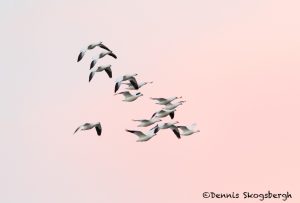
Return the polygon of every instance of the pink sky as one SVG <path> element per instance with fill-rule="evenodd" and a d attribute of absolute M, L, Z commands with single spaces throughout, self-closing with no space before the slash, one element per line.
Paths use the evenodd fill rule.
<path fill-rule="evenodd" d="M 6 0 L 0 3 L 2 35 L 1 40 L 1 112 L 2 134 L 0 142 L 1 164 L 0 202 L 51 203 L 111 202 L 149 203 L 157 202 L 188 203 L 211 202 L 260 202 L 259 200 L 203 199 L 201 194 L 206 191 L 227 193 L 248 191 L 258 193 L 272 192 L 277 193 L 291 192 L 294 197 L 286 202 L 299 203 L 300 166 L 299 162 L 300 68 L 300 18 L 298 1 L 244 1 L 238 0 L 188 1 L 93 1 L 18 1 L 10 2 Z M 125 132 L 125 128 L 142 130 L 131 119 L 149 118 L 159 108 L 148 97 L 182 96 L 187 102 L 178 108 L 174 119 L 185 125 L 197 123 L 200 133 L 178 140 L 169 130 L 162 131 L 147 143 L 136 143 L 136 136 Z M 100 73 L 88 84 L 89 61 L 98 51 L 89 52 L 81 63 L 76 63 L 78 52 L 88 44 L 101 40 L 118 54 L 118 60 L 103 58 L 103 64 L 112 64 L 113 79 L 109 79 L 105 73 Z M 155 82 L 141 89 L 144 96 L 133 103 L 121 103 L 121 96 L 113 96 L 114 80 L 119 74 L 138 73 L 138 79 Z M 104 127 L 102 137 L 96 136 L 94 131 L 81 132 L 73 136 L 74 129 L 82 123 L 100 121 Z M 273 198 L 267 202 L 280 202 Z"/>

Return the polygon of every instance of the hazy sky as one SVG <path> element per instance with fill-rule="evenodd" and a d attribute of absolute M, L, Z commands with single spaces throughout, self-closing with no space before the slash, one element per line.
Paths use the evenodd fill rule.
<path fill-rule="evenodd" d="M 102 0 L 75 1 L 65 0 L 23 1 L 1 0 L 0 5 L 1 46 L 0 103 L 1 138 L 0 202 L 11 203 L 54 203 L 110 202 L 151 203 L 155 202 L 190 203 L 206 202 L 201 193 L 207 191 L 228 193 L 245 191 L 263 193 L 270 191 L 283 194 L 287 191 L 295 195 L 288 202 L 299 202 L 300 165 L 299 161 L 300 79 L 300 24 L 299 1 L 259 0 L 244 1 L 240 0 L 185 1 L 133 0 L 126 1 Z M 165 97 L 182 96 L 187 102 L 178 108 L 174 119 L 185 125 L 197 123 L 200 133 L 178 140 L 169 130 L 162 131 L 149 142 L 137 144 L 135 135 L 125 132 L 125 128 L 138 129 L 132 119 L 148 118 L 159 109 L 148 97 Z M 76 62 L 79 51 L 90 43 L 102 41 L 118 54 L 118 59 L 104 57 L 102 64 L 112 64 L 113 79 L 109 79 L 105 73 L 96 74 L 92 82 L 88 82 L 90 59 L 98 53 L 99 49 L 89 52 L 80 64 Z M 138 72 L 140 81 L 155 81 L 141 89 L 143 97 L 132 103 L 121 102 L 121 96 L 113 96 L 114 80 L 118 75 Z M 101 121 L 103 128 L 102 137 L 96 136 L 94 131 L 81 132 L 73 136 L 74 131 L 81 123 Z M 210 202 L 233 202 L 229 199 L 211 199 Z"/>

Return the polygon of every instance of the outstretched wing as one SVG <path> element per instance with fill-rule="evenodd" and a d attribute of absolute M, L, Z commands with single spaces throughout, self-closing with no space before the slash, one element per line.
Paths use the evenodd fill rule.
<path fill-rule="evenodd" d="M 97 45 L 103 49 L 108 50 L 106 51 L 111 51 L 108 47 L 101 43 L 99 45 Z"/>
<path fill-rule="evenodd" d="M 138 136 L 139 137 L 145 137 L 146 136 L 143 132 L 139 131 L 131 130 L 126 129 L 126 131 L 134 134 Z"/>
<path fill-rule="evenodd" d="M 135 89 L 139 89 L 139 87 L 137 82 L 135 78 L 133 77 L 129 80 L 131 84 Z"/>
<path fill-rule="evenodd" d="M 181 138 L 180 133 L 177 127 L 173 125 L 170 127 L 171 129 L 178 139 L 180 139 Z"/>
<path fill-rule="evenodd" d="M 150 98 L 150 99 L 159 101 L 160 102 L 167 101 L 167 99 L 163 98 Z"/>
<path fill-rule="evenodd" d="M 150 121 L 149 120 L 145 119 L 133 119 L 133 121 L 146 122 Z"/>
<path fill-rule="evenodd" d="M 112 52 L 111 51 L 108 55 L 112 56 L 113 58 L 117 59 L 117 56 Z"/>
<path fill-rule="evenodd" d="M 73 134 L 74 134 L 83 126 L 79 126 L 75 131 Z"/>
<path fill-rule="evenodd" d="M 112 78 L 112 72 L 110 67 L 106 67 L 108 68 L 105 68 L 105 71 L 109 77 L 110 78 Z"/>

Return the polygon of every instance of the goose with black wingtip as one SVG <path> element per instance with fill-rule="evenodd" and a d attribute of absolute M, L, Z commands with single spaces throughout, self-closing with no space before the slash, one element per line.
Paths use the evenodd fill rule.
<path fill-rule="evenodd" d="M 142 94 L 139 92 L 138 92 L 134 94 L 132 94 L 128 91 L 123 91 L 125 92 L 116 93 L 115 95 L 121 94 L 125 97 L 124 98 L 122 101 L 128 102 L 132 102 L 136 100 L 138 98 L 144 95 Z"/>
<path fill-rule="evenodd" d="M 81 50 L 78 56 L 77 61 L 77 62 L 81 61 L 85 54 L 87 50 L 91 50 L 98 46 L 99 47 L 108 51 L 112 51 L 110 49 L 101 42 L 97 43 L 94 43 L 87 46 L 87 48 Z"/>
<path fill-rule="evenodd" d="M 100 123 L 101 122 L 96 122 L 98 123 L 86 123 L 82 125 L 81 125 L 75 130 L 74 134 L 79 130 L 83 131 L 84 130 L 89 130 L 93 128 L 95 128 L 98 136 L 100 136 L 102 132 L 102 127 Z"/>
<path fill-rule="evenodd" d="M 150 130 L 146 133 L 140 132 L 142 131 L 130 130 L 126 129 L 127 132 L 132 133 L 138 136 L 139 137 L 137 141 L 138 142 L 144 142 L 149 140 L 155 136 L 157 132 L 156 131 L 155 129 L 151 130 Z"/>
<path fill-rule="evenodd" d="M 139 75 L 135 73 L 136 74 L 128 74 L 118 77 L 115 83 L 115 87 L 114 92 L 116 93 L 120 87 L 123 81 L 129 80 L 129 81 L 135 89 L 139 89 L 137 81 L 135 77 L 135 76 Z"/>
<path fill-rule="evenodd" d="M 109 77 L 110 78 L 112 78 L 112 74 L 111 65 L 107 65 L 105 66 L 100 66 L 96 68 L 97 69 L 91 71 L 89 77 L 89 82 L 91 81 L 96 73 L 96 72 L 100 72 L 105 71 Z"/>

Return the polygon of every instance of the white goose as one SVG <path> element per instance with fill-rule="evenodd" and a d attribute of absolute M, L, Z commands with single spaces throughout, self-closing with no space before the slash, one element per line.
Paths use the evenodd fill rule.
<path fill-rule="evenodd" d="M 171 129 L 178 139 L 180 139 L 181 138 L 180 133 L 177 127 L 177 126 L 174 125 L 180 122 L 176 121 L 175 122 L 159 123 L 154 127 L 150 130 L 155 129 L 156 129 L 155 131 L 157 132 L 162 129 Z"/>
<path fill-rule="evenodd" d="M 121 101 L 130 102 L 134 101 L 139 97 L 144 95 L 139 92 L 135 93 L 137 94 L 132 95 L 129 91 L 125 91 L 125 92 L 116 93 L 115 95 L 122 94 L 124 96 L 124 100 Z"/>
<path fill-rule="evenodd" d="M 100 136 L 102 132 L 102 128 L 100 122 L 96 122 L 98 123 L 86 123 L 82 125 L 81 125 L 75 130 L 74 134 L 79 130 L 89 130 L 93 128 L 95 128 L 98 135 L 99 136 Z"/>
<path fill-rule="evenodd" d="M 102 58 L 107 55 L 111 56 L 116 59 L 117 59 L 117 56 L 111 51 L 107 51 L 105 52 L 101 52 L 97 57 L 93 59 L 90 65 L 90 69 L 92 69 L 100 58 Z"/>
<path fill-rule="evenodd" d="M 165 117 L 169 115 L 172 120 L 174 118 L 176 109 L 171 109 L 173 110 L 161 110 L 154 113 L 151 118 L 156 117 L 160 118 Z"/>
<path fill-rule="evenodd" d="M 139 74 L 126 74 L 128 75 L 119 76 L 121 77 L 117 78 L 115 85 L 115 89 L 114 92 L 116 93 L 120 87 L 123 81 L 129 80 L 131 84 L 132 84 L 135 89 L 139 89 L 138 84 L 134 76 L 136 76 Z"/>
<path fill-rule="evenodd" d="M 105 66 L 101 66 L 97 67 L 97 69 L 91 71 L 90 75 L 89 76 L 89 82 L 91 81 L 94 76 L 96 72 L 100 72 L 105 71 L 109 77 L 109 78 L 113 78 L 112 77 L 111 65 L 107 65 Z"/>
<path fill-rule="evenodd" d="M 177 126 L 177 128 L 178 128 L 183 132 L 181 133 L 179 134 L 182 135 L 186 136 L 191 135 L 195 133 L 200 132 L 200 130 L 197 130 L 195 129 L 196 125 L 195 123 L 190 126 Z"/>
<path fill-rule="evenodd" d="M 155 130 L 150 130 L 146 133 L 144 133 L 140 131 L 130 130 L 126 129 L 126 131 L 134 134 L 138 136 L 140 138 L 136 141 L 138 142 L 142 142 L 147 141 L 156 135 L 156 134 Z"/>
<path fill-rule="evenodd" d="M 163 109 L 166 110 L 171 110 L 176 108 L 180 105 L 181 105 L 185 102 L 187 101 L 178 101 L 180 102 L 172 103 L 171 102 L 167 104 L 166 105 Z"/>
<path fill-rule="evenodd" d="M 140 82 L 137 83 L 138 89 L 147 84 L 151 84 L 154 82 L 152 81 L 150 82 L 142 82 L 138 83 Z M 130 90 L 135 90 L 135 87 L 130 83 L 124 83 L 126 82 L 122 83 L 122 84 L 126 84 L 128 87 L 125 89 Z"/>
<path fill-rule="evenodd" d="M 87 50 L 89 50 L 93 49 L 98 46 L 101 48 L 102 48 L 108 51 L 112 51 L 101 42 L 97 43 L 90 44 L 87 48 L 86 48 L 82 50 L 81 51 L 79 55 L 78 56 L 77 62 L 81 61 L 85 54 Z"/>
<path fill-rule="evenodd" d="M 152 97 L 149 99 L 155 100 L 158 102 L 155 104 L 164 105 L 165 105 L 171 102 L 176 99 L 183 98 L 181 97 L 177 97 L 163 98 L 152 98 Z"/>
<path fill-rule="evenodd" d="M 138 127 L 147 127 L 157 122 L 159 122 L 162 120 L 156 117 L 154 117 L 150 119 L 132 120 L 135 121 L 140 122 L 140 125 L 139 123 Z"/>

